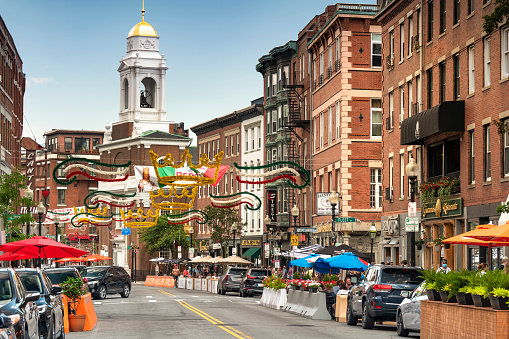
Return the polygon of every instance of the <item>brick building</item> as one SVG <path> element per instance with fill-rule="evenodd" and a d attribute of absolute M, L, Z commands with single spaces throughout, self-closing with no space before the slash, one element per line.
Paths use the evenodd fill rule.
<path fill-rule="evenodd" d="M 255 185 L 240 184 L 236 179 L 236 171 L 233 164 L 257 164 L 261 162 L 262 158 L 251 157 L 252 153 L 260 153 L 261 149 L 259 146 L 258 135 L 262 136 L 263 130 L 262 122 L 260 118 L 263 114 L 261 104 L 254 101 L 250 106 L 223 116 L 216 118 L 190 128 L 197 136 L 198 155 L 205 154 L 211 159 L 220 152 L 224 152 L 221 165 L 228 165 L 229 169 L 216 187 L 208 185 L 199 188 L 195 204 L 196 209 L 202 210 L 211 203 L 210 194 L 217 195 L 228 195 L 247 190 L 263 197 L 261 190 Z M 242 221 L 245 225 L 242 230 L 242 239 L 251 240 L 243 245 L 237 232 L 237 248 L 241 248 L 239 255 L 244 254 L 248 249 L 256 245 L 260 247 L 262 242 L 263 212 L 263 204 L 259 211 L 250 211 L 244 206 L 238 208 Z M 221 253 L 220 249 L 215 246 L 210 238 L 212 230 L 208 224 L 202 225 L 194 225 L 199 254 L 213 254 L 218 257 Z M 228 254 L 232 254 L 233 240 L 228 245 Z"/>
<path fill-rule="evenodd" d="M 312 105 L 311 122 L 313 136 L 312 153 L 312 172 L 313 196 L 312 225 L 317 228 L 316 242 L 324 246 L 336 243 L 344 243 L 364 252 L 370 252 L 370 239 L 366 235 L 373 222 L 380 230 L 380 215 L 382 211 L 381 160 L 382 129 L 381 118 L 381 63 L 381 28 L 373 17 L 381 9 L 379 5 L 339 4 L 325 8 L 326 23 L 313 37 L 307 45 L 311 62 Z M 338 205 L 333 211 L 328 201 L 329 195 L 336 190 L 340 197 Z M 336 223 L 334 230 L 331 216 L 332 211 L 336 217 L 353 217 L 354 222 Z"/>
<path fill-rule="evenodd" d="M 0 114 L 1 118 L 0 123 L 0 174 L 6 174 L 10 173 L 13 167 L 21 165 L 21 149 L 20 144 L 23 127 L 23 101 L 25 90 L 25 83 L 26 79 L 23 70 L 23 63 L 14 43 L 14 40 L 1 16 L 0 17 Z"/>
<path fill-rule="evenodd" d="M 416 195 L 421 217 L 420 231 L 417 236 L 425 237 L 429 244 L 421 250 L 416 250 L 416 263 L 428 267 L 437 267 L 444 256 L 451 268 L 475 268 L 478 262 L 486 261 L 486 249 L 475 246 L 452 245 L 448 250 L 428 242 L 441 236 L 449 237 L 473 229 L 477 224 L 497 223 L 499 218 L 495 207 L 507 199 L 509 170 L 508 133 L 504 128 L 509 112 L 509 106 L 504 98 L 509 89 L 508 27 L 504 24 L 488 36 L 482 29 L 484 15 L 492 13 L 496 5 L 494 1 L 474 0 L 465 3 L 454 1 L 385 1 L 377 18 L 382 26 L 383 64 L 383 186 L 385 190 L 383 205 L 383 221 L 387 226 L 382 235 L 389 240 L 395 237 L 401 239 L 399 253 L 384 244 L 381 249 L 384 260 L 410 259 L 415 248 L 410 233 L 405 233 L 405 220 L 409 198 L 409 181 L 404 169 L 412 155 L 420 167 L 419 183 L 443 186 L 444 181 L 453 183 L 451 195 L 445 190 L 424 189 Z M 499 258 L 502 250 L 493 250 L 493 255 Z M 500 123 L 501 129 L 494 123 Z"/>

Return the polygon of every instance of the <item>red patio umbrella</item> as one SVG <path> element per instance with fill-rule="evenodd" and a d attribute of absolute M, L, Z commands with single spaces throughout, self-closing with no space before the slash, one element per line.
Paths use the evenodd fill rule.
<path fill-rule="evenodd" d="M 71 256 L 76 257 L 89 253 L 87 252 L 55 241 L 49 238 L 41 236 L 35 236 L 31 238 L 9 243 L 0 246 L 0 251 L 9 252 L 12 254 L 29 254 L 39 258 L 59 258 Z"/>
<path fill-rule="evenodd" d="M 0 261 L 10 261 L 21 260 L 30 259 L 34 258 L 34 255 L 21 253 L 14 254 L 10 253 L 5 253 L 2 255 L 0 255 Z"/>

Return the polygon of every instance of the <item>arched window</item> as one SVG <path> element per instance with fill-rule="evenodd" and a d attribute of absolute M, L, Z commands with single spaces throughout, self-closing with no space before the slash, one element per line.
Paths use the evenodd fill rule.
<path fill-rule="evenodd" d="M 124 79 L 123 89 L 124 91 L 124 109 L 128 109 L 129 107 L 129 84 L 127 79 Z"/>
<path fill-rule="evenodd" d="M 141 84 L 140 103 L 140 107 L 145 108 L 155 108 L 156 98 L 155 99 L 156 93 L 156 83 L 154 79 L 150 78 L 147 77 L 142 80 Z"/>

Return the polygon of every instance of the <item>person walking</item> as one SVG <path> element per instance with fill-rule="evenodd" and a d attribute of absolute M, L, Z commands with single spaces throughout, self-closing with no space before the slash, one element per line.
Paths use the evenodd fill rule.
<path fill-rule="evenodd" d="M 445 259 L 443 259 L 442 264 L 442 266 L 437 269 L 437 273 L 448 273 L 452 270 L 447 266 L 447 260 Z"/>
<path fill-rule="evenodd" d="M 177 264 L 175 264 L 173 270 L 172 269 L 172 274 L 174 281 L 174 288 L 177 288 L 178 279 L 180 272 L 180 271 Z"/>

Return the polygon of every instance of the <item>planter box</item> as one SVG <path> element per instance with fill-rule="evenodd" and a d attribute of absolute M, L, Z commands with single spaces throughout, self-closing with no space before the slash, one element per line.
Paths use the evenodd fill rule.
<path fill-rule="evenodd" d="M 275 290 L 264 287 L 262 296 L 260 300 L 261 305 L 266 307 L 278 309 L 284 308 L 287 302 L 287 294 L 286 289 Z"/>
<path fill-rule="evenodd" d="M 479 295 L 477 295 L 473 294 L 472 297 L 474 304 L 477 307 L 491 307 L 491 304 L 489 298 L 485 298 Z"/>
<path fill-rule="evenodd" d="M 457 293 L 456 297 L 459 305 L 474 305 L 472 298 L 472 296 L 470 293 L 466 293 L 460 292 L 462 293 Z"/>
<path fill-rule="evenodd" d="M 509 311 L 495 310 L 491 308 L 480 308 L 473 306 L 422 300 L 421 303 L 421 338 L 453 338 L 472 339 L 485 338 L 496 339 L 509 337 Z"/>
<path fill-rule="evenodd" d="M 499 297 L 490 296 L 489 298 L 492 308 L 498 310 L 509 310 L 509 306 L 507 303 L 509 300 L 509 298 Z"/>
<path fill-rule="evenodd" d="M 439 292 L 433 289 L 428 289 L 427 288 L 426 293 L 428 297 L 428 300 L 433 301 L 441 301 L 441 298 Z"/>
<path fill-rule="evenodd" d="M 448 291 L 441 291 L 439 292 L 442 302 L 449 303 L 457 303 L 456 295 L 452 296 L 448 301 Z"/>

